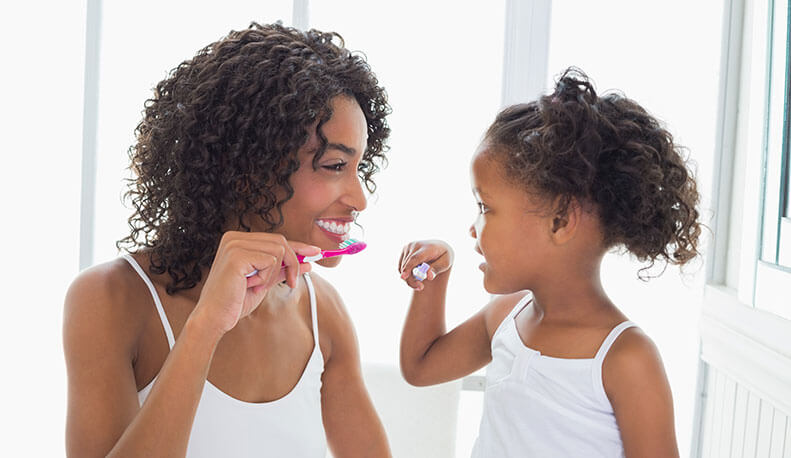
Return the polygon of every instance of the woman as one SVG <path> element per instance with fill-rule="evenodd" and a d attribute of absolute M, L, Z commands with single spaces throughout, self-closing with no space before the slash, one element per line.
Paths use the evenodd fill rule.
<path fill-rule="evenodd" d="M 130 254 L 82 272 L 70 287 L 65 301 L 64 344 L 68 375 L 67 453 L 72 456 L 325 456 L 327 444 L 335 456 L 390 456 L 385 434 L 363 384 L 353 326 L 336 291 L 295 257 L 337 247 L 348 235 L 348 226 L 367 205 L 362 183 L 372 192 L 372 176 L 379 168 L 389 131 L 385 118 L 390 111 L 385 94 L 364 59 L 345 50 L 338 34 L 253 24 L 245 31 L 234 31 L 180 65 L 158 85 L 136 130 L 137 142 L 130 150 L 131 166 L 136 175 L 127 194 L 134 207 L 129 236 L 119 242 Z M 325 266 L 338 265 L 340 257 L 318 261 Z"/>

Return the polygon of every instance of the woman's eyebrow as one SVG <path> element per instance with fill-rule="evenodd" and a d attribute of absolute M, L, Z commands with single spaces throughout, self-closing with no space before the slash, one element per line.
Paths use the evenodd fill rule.
<path fill-rule="evenodd" d="M 327 149 L 331 149 L 330 148 L 339 150 L 349 155 L 356 155 L 356 149 L 340 143 L 328 143 L 327 145 Z"/>

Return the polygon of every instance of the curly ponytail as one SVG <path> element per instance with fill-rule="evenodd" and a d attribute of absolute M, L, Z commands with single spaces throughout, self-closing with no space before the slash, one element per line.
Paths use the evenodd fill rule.
<path fill-rule="evenodd" d="M 616 92 L 598 96 L 592 84 L 581 70 L 571 67 L 558 79 L 554 92 L 530 103 L 511 106 L 501 112 L 486 133 L 486 140 L 511 179 L 529 191 L 561 203 L 554 211 L 565 212 L 572 198 L 593 203 L 597 209 L 603 231 L 603 242 L 606 248 L 621 246 L 649 265 L 641 273 L 651 268 L 658 260 L 681 266 L 699 255 L 698 242 L 701 229 L 697 207 L 699 199 L 696 183 L 680 146 L 674 143 L 672 135 L 637 103 Z"/>

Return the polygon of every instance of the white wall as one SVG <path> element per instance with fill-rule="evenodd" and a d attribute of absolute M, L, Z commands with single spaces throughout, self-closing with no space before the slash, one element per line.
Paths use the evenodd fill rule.
<path fill-rule="evenodd" d="M 0 443 L 0 456 L 57 456 L 63 454 L 63 432 L 65 413 L 65 371 L 61 347 L 61 310 L 66 286 L 78 271 L 81 134 L 85 8 L 85 1 L 48 2 L 43 9 L 41 2 L 14 2 L 13 7 L 6 5 L 0 19 L 2 106 L 0 113 L 0 147 L 2 151 L 0 170 L 0 193 L 2 257 L 0 276 L 3 314 L 0 327 L 0 420 L 4 429 Z"/>

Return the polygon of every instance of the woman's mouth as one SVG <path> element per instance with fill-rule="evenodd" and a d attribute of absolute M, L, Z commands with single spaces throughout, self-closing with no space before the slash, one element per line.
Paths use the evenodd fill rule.
<path fill-rule="evenodd" d="M 321 219 L 317 219 L 316 224 L 328 237 L 339 242 L 344 241 L 348 239 L 351 226 L 351 222 L 339 220 Z"/>

